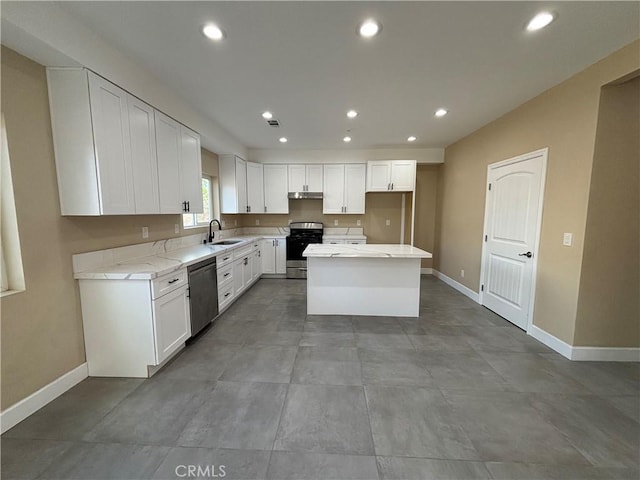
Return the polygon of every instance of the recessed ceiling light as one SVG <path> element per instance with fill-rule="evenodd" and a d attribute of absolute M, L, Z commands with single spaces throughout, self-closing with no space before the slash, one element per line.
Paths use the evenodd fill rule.
<path fill-rule="evenodd" d="M 224 33 L 217 25 L 213 24 L 206 24 L 202 29 L 202 33 L 208 38 L 212 40 L 218 41 L 224 38 Z"/>
<path fill-rule="evenodd" d="M 349 143 L 352 140 L 351 137 L 347 136 L 346 135 L 343 139 L 343 140 L 345 143 Z"/>
<path fill-rule="evenodd" d="M 415 136 L 409 136 L 407 139 L 408 142 L 413 142 L 417 140 L 417 137 Z"/>
<path fill-rule="evenodd" d="M 286 143 L 288 141 L 286 137 L 282 137 L 278 140 L 282 143 Z"/>
<path fill-rule="evenodd" d="M 262 116 L 263 118 L 268 120 L 272 118 L 273 116 L 272 112 L 266 111 L 262 113 Z"/>
<path fill-rule="evenodd" d="M 550 24 L 555 18 L 553 14 L 549 12 L 541 12 L 534 16 L 529 22 L 525 28 L 529 31 L 535 31 L 543 28 Z"/>
<path fill-rule="evenodd" d="M 441 117 L 445 116 L 448 112 L 446 109 L 442 108 L 441 108 L 437 110 L 436 109 L 435 116 L 437 117 Z"/>
<path fill-rule="evenodd" d="M 358 28 L 358 34 L 363 37 L 368 38 L 374 37 L 376 35 L 382 30 L 382 25 L 374 19 L 369 19 L 362 22 Z"/>
<path fill-rule="evenodd" d="M 353 118 L 357 117 L 358 113 L 357 111 L 353 110 L 349 110 L 347 113 L 347 117 L 349 118 Z"/>

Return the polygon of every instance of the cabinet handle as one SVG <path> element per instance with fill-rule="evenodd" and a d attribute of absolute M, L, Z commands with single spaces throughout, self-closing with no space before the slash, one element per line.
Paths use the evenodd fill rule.
<path fill-rule="evenodd" d="M 243 260 L 244 265 L 247 265 L 248 263 L 248 258 L 244 258 L 244 262 Z"/>
<path fill-rule="evenodd" d="M 395 189 L 394 188 L 394 183 L 391 183 L 391 190 Z"/>
<path fill-rule="evenodd" d="M 258 253 L 258 257 L 261 257 L 261 252 L 259 249 Z"/>
<path fill-rule="evenodd" d="M 187 212 L 190 212 L 190 202 L 188 201 L 186 201 L 186 204 Z"/>
<path fill-rule="evenodd" d="M 174 279 L 173 279 L 169 281 L 168 280 L 168 284 L 172 284 L 180 280 L 178 279 L 180 278 L 176 278 Z"/>
<path fill-rule="evenodd" d="M 265 214 L 267 211 L 267 207 L 265 204 L 264 209 Z"/>
<path fill-rule="evenodd" d="M 224 297 L 227 298 L 230 294 L 231 296 L 231 292 L 229 292 L 225 294 Z"/>
<path fill-rule="evenodd" d="M 224 277 L 228 277 L 230 274 L 230 272 L 226 273 L 222 276 Z"/>
<path fill-rule="evenodd" d="M 279 239 L 276 239 L 275 241 L 275 245 L 276 247 L 279 246 Z"/>
<path fill-rule="evenodd" d="M 228 260 L 230 257 L 224 257 L 223 260 L 224 261 Z"/>

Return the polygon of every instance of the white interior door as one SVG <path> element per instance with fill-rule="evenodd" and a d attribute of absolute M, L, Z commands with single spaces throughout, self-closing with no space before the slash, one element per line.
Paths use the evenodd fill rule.
<path fill-rule="evenodd" d="M 486 202 L 481 294 L 483 305 L 494 311 L 521 328 L 527 330 L 530 319 L 533 294 L 534 277 L 542 207 L 542 200 L 547 151 L 546 149 L 488 166 L 488 184 Z"/>

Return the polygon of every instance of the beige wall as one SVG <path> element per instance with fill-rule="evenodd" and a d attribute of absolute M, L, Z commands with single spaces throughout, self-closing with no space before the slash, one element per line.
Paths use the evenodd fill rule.
<path fill-rule="evenodd" d="M 85 361 L 78 289 L 72 273 L 71 254 L 174 237 L 174 224 L 182 222 L 179 215 L 90 217 L 60 217 L 45 72 L 44 67 L 2 46 L 1 73 L 2 112 L 5 116 L 26 285 L 25 292 L 6 297 L 1 300 L 1 396 L 0 407 L 4 410 Z M 141 226 L 149 226 L 149 239 L 141 239 Z M 205 230 L 181 230 L 181 236 Z M 209 166 L 217 159 L 205 152 Z"/>
<path fill-rule="evenodd" d="M 418 165 L 417 169 L 416 186 L 415 238 L 414 245 L 419 248 L 432 253 L 434 252 L 437 191 L 438 174 L 440 166 Z M 422 259 L 422 268 L 428 268 L 432 267 L 433 259 Z"/>
<path fill-rule="evenodd" d="M 545 147 L 549 149 L 540 249 L 538 263 L 534 324 L 569 344 L 573 344 L 585 230 L 600 92 L 601 87 L 640 68 L 640 42 L 636 41 L 445 149 L 445 163 L 441 168 L 438 190 L 437 234 L 435 267 L 441 272 L 477 292 L 479 287 L 486 177 L 486 165 Z M 569 248 L 562 246 L 563 232 L 573 232 L 574 244 Z M 464 279 L 460 275 L 460 269 L 467 271 Z"/>
<path fill-rule="evenodd" d="M 605 86 L 601 94 L 584 247 L 574 342 L 575 345 L 586 346 L 631 347 L 640 345 L 640 121 L 640 77 L 619 85 Z"/>

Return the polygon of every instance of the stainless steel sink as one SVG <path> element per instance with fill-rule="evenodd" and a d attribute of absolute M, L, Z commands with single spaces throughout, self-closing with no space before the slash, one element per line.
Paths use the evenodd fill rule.
<path fill-rule="evenodd" d="M 221 241 L 213 242 L 212 245 L 232 245 L 237 244 L 242 242 L 242 240 L 223 240 Z"/>

